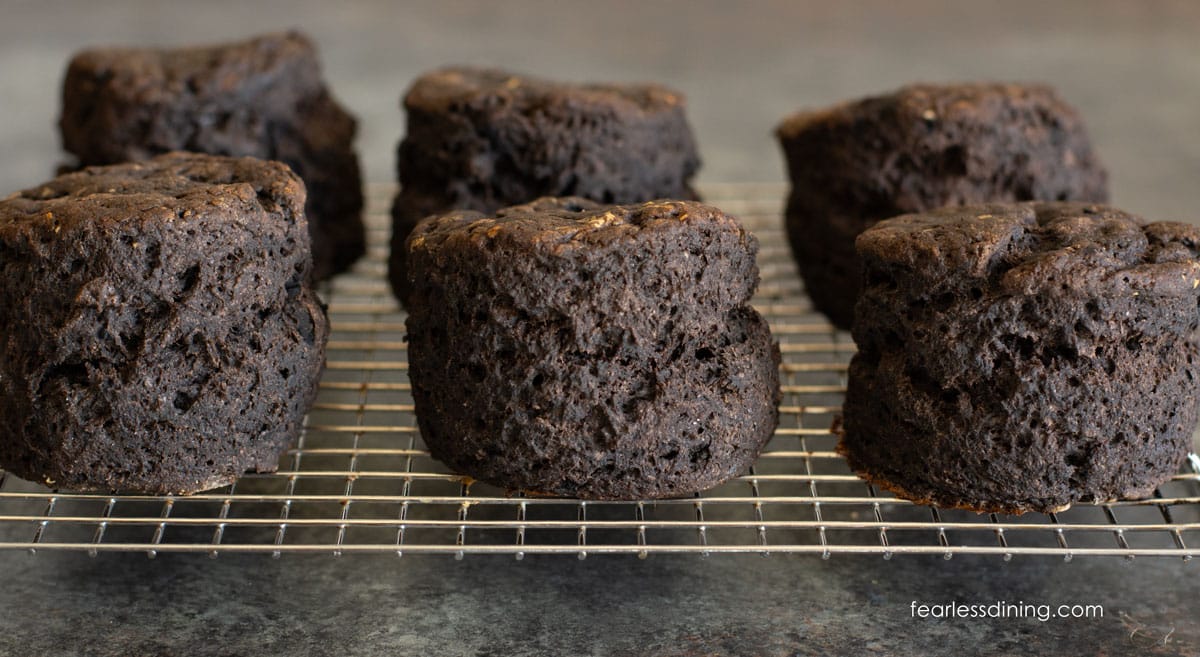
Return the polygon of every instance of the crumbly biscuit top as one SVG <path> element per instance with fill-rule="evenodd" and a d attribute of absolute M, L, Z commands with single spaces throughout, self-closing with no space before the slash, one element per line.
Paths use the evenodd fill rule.
<path fill-rule="evenodd" d="M 932 282 L 956 276 L 992 284 L 1000 294 L 1145 294 L 1168 295 L 1196 294 L 1200 286 L 1200 229 L 1187 224 L 1170 222 L 1149 223 L 1137 216 L 1104 205 L 1046 202 L 1005 205 L 982 205 L 943 209 L 885 220 L 857 237 L 856 248 L 869 267 L 879 266 Z"/>
<path fill-rule="evenodd" d="M 598 105 L 650 112 L 669 110 L 683 106 L 685 102 L 682 94 L 661 85 L 645 83 L 635 84 L 583 84 L 558 82 L 496 69 L 457 67 L 436 70 L 419 77 L 405 96 L 404 104 L 407 109 L 445 110 L 472 105 L 508 105 L 515 109 L 532 111 L 551 102 L 585 105 Z"/>

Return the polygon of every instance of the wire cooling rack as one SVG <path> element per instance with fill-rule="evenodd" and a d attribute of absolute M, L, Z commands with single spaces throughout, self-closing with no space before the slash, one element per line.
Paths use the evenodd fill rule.
<path fill-rule="evenodd" d="M 1193 454 L 1187 466 L 1150 499 L 1078 506 L 1059 514 L 985 515 L 913 505 L 874 488 L 853 475 L 836 452 L 829 426 L 841 402 L 853 342 L 812 311 L 792 264 L 778 217 L 785 189 L 779 185 L 725 184 L 706 188 L 706 199 L 741 218 L 760 238 L 762 283 L 754 304 L 768 318 L 783 353 L 781 427 L 748 475 L 687 499 L 619 503 L 521 497 L 451 473 L 428 455 L 416 428 L 408 379 L 404 322 L 384 280 L 391 185 L 371 186 L 368 202 L 371 250 L 353 273 L 339 277 L 325 289 L 333 328 L 320 394 L 299 443 L 283 456 L 279 473 L 245 476 L 232 486 L 192 496 L 158 497 L 57 492 L 0 472 L 0 549 L 173 552 L 349 553 L 364 552 L 476 554 L 570 553 L 582 558 L 595 553 L 808 553 L 943 554 L 1051 555 L 1192 556 L 1200 555 L 1200 460 Z"/>

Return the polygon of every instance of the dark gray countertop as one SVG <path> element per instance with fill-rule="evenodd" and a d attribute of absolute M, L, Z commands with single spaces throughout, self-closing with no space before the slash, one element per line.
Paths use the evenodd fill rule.
<path fill-rule="evenodd" d="M 1066 565 L 1059 559 L 959 557 L 832 558 L 736 556 L 635 558 L 531 556 L 519 562 L 509 557 L 469 557 L 319 556 L 203 556 L 85 555 L 7 554 L 0 565 L 4 614 L 0 616 L 0 636 L 13 655 L 176 656 L 275 654 L 302 655 L 643 655 L 1084 655 L 1196 655 L 1200 641 L 1197 612 L 1200 588 L 1195 564 L 1161 560 L 1081 559 Z M 1030 618 L 937 620 L 911 618 L 911 602 L 1103 604 L 1104 618 L 1039 621 Z"/>
<path fill-rule="evenodd" d="M 624 558 L 530 556 L 520 562 L 504 557 L 285 556 L 277 561 L 267 556 L 106 555 L 0 553 L 0 655 L 460 654 L 464 655 L 619 654 L 694 655 L 923 654 L 1200 655 L 1200 566 L 1175 559 L 1059 559 L 967 557 L 837 557 L 740 556 Z M 88 44 L 211 41 L 296 25 L 317 37 L 334 91 L 362 120 L 360 146 L 369 179 L 391 180 L 393 147 L 404 125 L 397 105 L 400 92 L 419 71 L 450 62 L 492 63 L 563 78 L 664 81 L 685 91 L 706 162 L 704 181 L 780 181 L 782 165 L 769 131 L 784 113 L 918 80 L 996 78 L 1048 80 L 1083 111 L 1112 176 L 1115 203 L 1156 218 L 1197 221 L 1200 193 L 1200 5 L 1186 2 L 1014 2 L 990 4 L 765 2 L 609 3 L 504 2 L 211 2 L 185 5 L 150 1 L 95 2 L 6 2 L 0 27 L 0 190 L 9 191 L 44 180 L 60 158 L 54 124 L 61 71 L 71 51 Z M 911 618 L 910 602 L 1104 604 L 1102 619 L 933 620 Z"/>

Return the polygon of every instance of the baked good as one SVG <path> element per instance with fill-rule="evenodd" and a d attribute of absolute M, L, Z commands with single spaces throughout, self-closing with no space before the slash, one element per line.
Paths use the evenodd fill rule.
<path fill-rule="evenodd" d="M 321 279 L 349 268 L 366 250 L 362 216 L 363 200 L 358 160 L 352 148 L 357 122 L 331 97 L 322 80 L 315 47 L 306 36 L 293 32 L 259 36 L 242 42 L 214 46 L 162 50 L 115 48 L 86 50 L 72 57 L 64 83 L 60 124 L 64 148 L 76 156 L 80 165 L 99 165 L 147 159 L 161 153 L 179 150 L 284 161 L 303 179 L 308 191 L 307 215 L 311 234 L 315 277 Z"/>
<path fill-rule="evenodd" d="M 954 204 L 1032 201 L 1107 201 L 1107 176 L 1091 146 L 1080 115 L 1047 86 L 1003 84 L 909 85 L 890 94 L 867 98 L 821 111 L 795 113 L 777 128 L 792 185 L 786 208 L 786 230 L 807 291 L 815 306 L 839 328 L 849 329 L 860 284 L 859 264 L 854 251 L 854 237 L 879 220 Z"/>
<path fill-rule="evenodd" d="M 147 493 L 190 493 L 230 483 L 246 470 L 274 471 L 281 452 L 296 437 L 316 391 L 328 330 L 325 314 L 307 282 L 311 261 L 302 183 L 285 165 L 276 162 L 176 153 L 139 163 L 87 168 L 0 200 L 0 467 L 24 478 L 69 490 L 116 490 Z"/>
<path fill-rule="evenodd" d="M 416 223 L 427 216 L 453 209 L 469 209 L 487 213 L 544 196 L 578 196 L 604 203 L 634 203 L 662 198 L 696 199 L 689 182 L 700 164 L 681 93 L 660 86 L 647 84 L 565 84 L 489 69 L 451 68 L 427 73 L 413 84 L 402 101 L 407 115 L 407 129 L 397 154 L 400 191 L 393 204 L 393 238 L 389 274 L 398 298 L 405 301 L 404 242 Z"/>
<path fill-rule="evenodd" d="M 1197 344 L 1200 228 L 1178 223 L 1151 223 L 1107 206 L 1066 203 L 1026 203 L 949 208 L 887 220 L 860 234 L 856 245 L 866 273 L 852 333 L 859 348 L 850 365 L 840 450 L 863 477 L 910 500 L 995 512 L 1057 511 L 1073 503 L 1147 497 L 1179 468 L 1186 457 L 1197 418 L 1200 355 Z"/>
<path fill-rule="evenodd" d="M 544 199 L 487 215 L 462 210 L 421 222 L 408 241 L 411 294 L 407 323 L 411 379 L 419 428 L 432 454 L 456 471 L 508 489 L 592 499 L 638 499 L 682 496 L 713 486 L 743 472 L 753 461 L 777 425 L 779 352 L 763 319 L 747 304 L 757 284 L 756 241 L 734 218 L 696 202 L 664 201 L 636 205 L 602 206 L 580 198 Z"/>

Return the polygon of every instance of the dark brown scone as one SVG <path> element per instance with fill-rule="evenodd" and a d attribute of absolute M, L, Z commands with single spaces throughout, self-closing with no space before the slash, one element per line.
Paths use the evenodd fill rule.
<path fill-rule="evenodd" d="M 0 201 L 0 455 L 0 466 L 24 478 L 71 490 L 118 490 L 151 493 L 191 493 L 230 483 L 246 470 L 274 471 L 281 451 L 295 438 L 316 391 L 328 330 L 325 314 L 307 282 L 311 261 L 302 182 L 280 162 L 174 153 L 145 162 L 84 169 Z"/>
<path fill-rule="evenodd" d="M 295 32 L 260 36 L 243 42 L 215 46 L 166 50 L 144 49 L 96 49 L 78 53 L 69 64 L 64 85 L 60 126 L 64 146 L 84 166 L 143 160 L 165 152 L 181 150 L 231 156 L 248 156 L 286 162 L 303 180 L 308 190 L 307 214 L 312 241 L 315 277 L 321 279 L 347 269 L 365 252 L 365 234 L 361 215 L 363 202 L 358 160 L 352 148 L 357 122 L 331 97 L 322 80 L 315 48 L 308 38 Z"/>
<path fill-rule="evenodd" d="M 860 350 L 851 361 L 840 450 L 859 474 L 901 496 L 920 502 L 994 512 L 1055 511 L 1075 503 L 1146 497 L 1177 470 L 1186 456 L 1197 417 L 1200 356 L 1197 343 L 1200 230 L 1176 222 L 1144 224 L 1140 218 L 1103 206 L 1067 203 L 1031 203 L 953 208 L 887 220 L 859 235 L 856 246 L 865 268 L 864 288 L 855 313 L 854 338 Z"/>
<path fill-rule="evenodd" d="M 859 262 L 854 250 L 854 237 L 881 219 L 952 205 L 989 202 L 1050 201 L 1107 201 L 1107 175 L 1093 151 L 1079 114 L 1048 87 L 998 84 L 912 85 L 886 95 L 871 97 L 818 112 L 802 112 L 789 117 L 777 129 L 792 184 L 786 212 L 786 226 L 794 255 L 812 301 L 839 328 L 849 329 L 860 282 Z"/>
<path fill-rule="evenodd" d="M 580 198 L 545 199 L 492 214 L 459 211 L 420 223 L 408 241 L 412 293 L 408 321 L 410 372 L 419 427 L 433 455 L 455 470 L 508 489 L 592 499 L 633 499 L 681 496 L 712 487 L 745 471 L 771 436 L 777 423 L 779 352 L 763 319 L 747 304 L 757 284 L 756 240 L 733 219 L 713 208 L 692 202 L 667 201 L 625 206 L 601 206 Z"/>
<path fill-rule="evenodd" d="M 454 68 L 427 73 L 413 84 L 402 102 L 407 114 L 407 132 L 398 149 L 398 171 L 401 189 L 393 204 L 393 239 L 389 272 L 394 291 L 403 302 L 407 299 L 404 242 L 418 221 L 430 215 L 460 208 L 488 212 L 545 196 L 577 196 L 604 203 L 634 203 L 663 198 L 696 199 L 689 182 L 700 164 L 681 93 L 656 85 L 578 84 L 557 83 L 495 70 Z"/>

